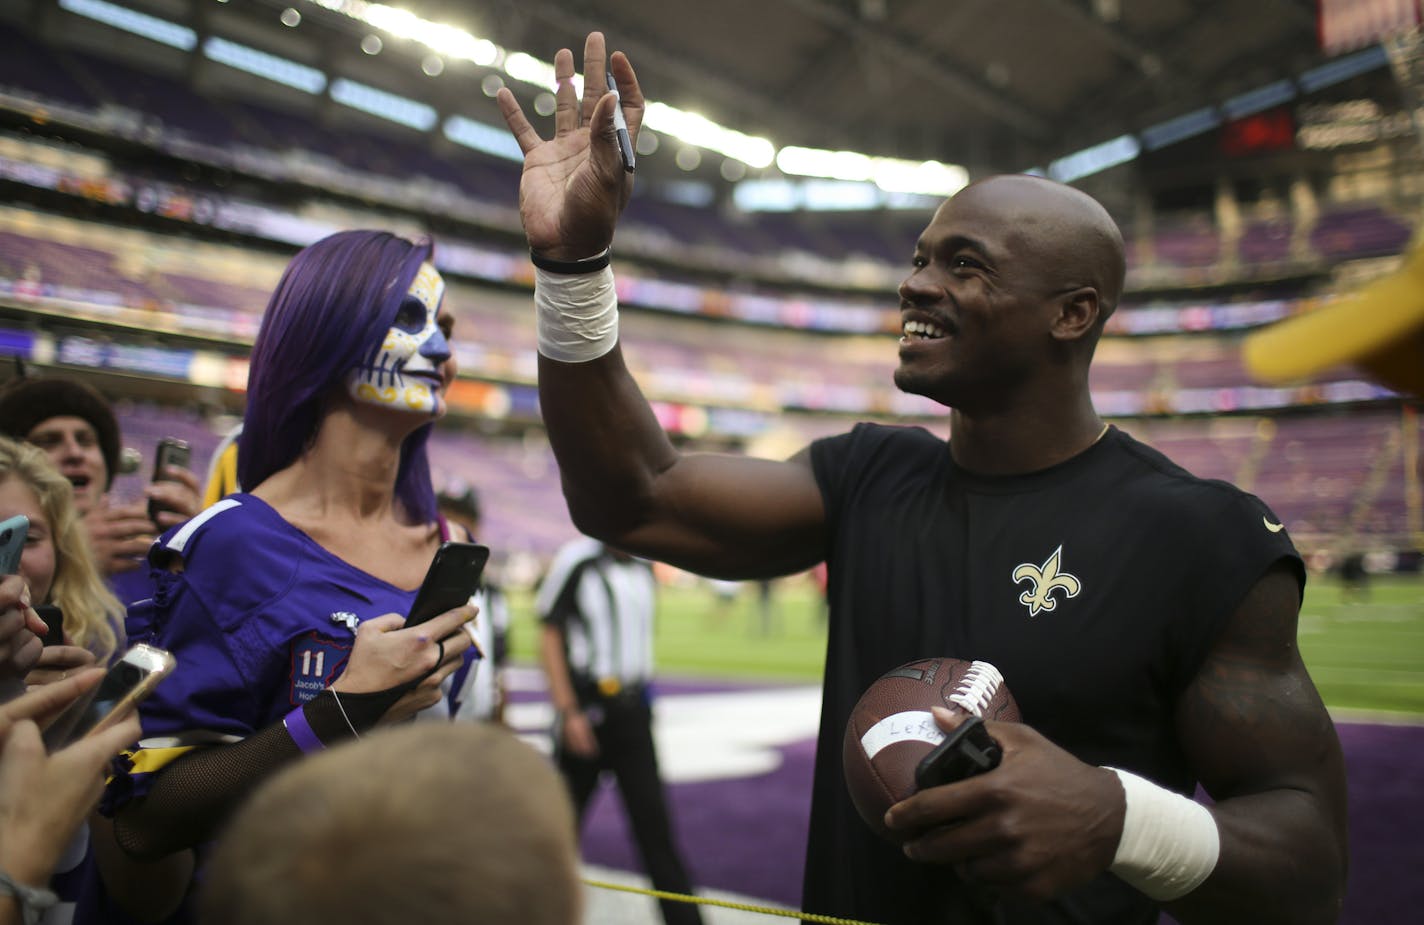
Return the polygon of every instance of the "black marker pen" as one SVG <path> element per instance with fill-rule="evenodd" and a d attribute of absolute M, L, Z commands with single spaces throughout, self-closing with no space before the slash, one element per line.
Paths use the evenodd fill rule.
<path fill-rule="evenodd" d="M 606 80 L 608 89 L 615 95 L 615 110 L 613 116 L 621 158 L 626 172 L 633 172 L 635 168 L 635 155 L 626 121 L 621 108 L 621 101 L 614 78 L 611 72 L 606 72 Z"/>

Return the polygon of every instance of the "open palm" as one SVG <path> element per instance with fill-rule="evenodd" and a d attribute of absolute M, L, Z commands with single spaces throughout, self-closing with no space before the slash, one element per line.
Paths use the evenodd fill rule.
<path fill-rule="evenodd" d="M 510 91 L 502 88 L 497 98 L 503 116 L 526 157 L 520 187 L 520 214 L 531 249 L 553 259 L 576 260 L 594 256 L 609 246 L 620 213 L 631 195 L 632 177 L 622 167 L 613 120 L 614 106 L 621 104 L 631 138 L 636 139 L 645 106 L 632 67 L 622 53 L 613 54 L 612 70 L 619 89 L 618 98 L 605 90 L 604 37 L 596 32 L 589 35 L 585 48 L 585 92 L 580 102 L 573 83 L 573 55 L 567 48 L 559 51 L 554 60 L 557 84 L 554 138 L 545 140 L 533 129 Z"/>

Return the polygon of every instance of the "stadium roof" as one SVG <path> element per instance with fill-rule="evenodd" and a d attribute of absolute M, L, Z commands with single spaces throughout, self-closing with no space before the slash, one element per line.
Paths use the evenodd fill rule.
<path fill-rule="evenodd" d="M 1297 78 L 1330 60 L 1319 50 L 1313 0 L 893 0 L 484 0 L 407 0 L 397 6 L 347 0 L 5 0 L 30 6 L 38 28 L 57 42 L 82 41 L 70 23 L 60 25 L 53 11 L 118 5 L 191 28 L 198 43 L 216 35 L 319 69 L 329 75 L 329 95 L 335 97 L 340 74 L 374 88 L 429 102 L 441 116 L 456 114 L 498 125 L 494 103 L 478 92 L 482 77 L 497 70 L 443 56 L 430 75 L 431 46 L 363 21 L 363 11 L 385 10 L 385 22 L 440 24 L 498 45 L 502 55 L 522 52 L 546 63 L 561 45 L 580 50 L 585 32 L 596 27 L 633 60 L 649 98 L 781 147 L 789 145 L 963 165 L 974 173 L 1042 168 L 1087 147 L 1165 127 L 1260 90 L 1285 87 L 1294 97 Z M 103 50 L 160 64 L 157 55 L 105 38 Z M 199 66 L 184 66 L 176 71 L 200 85 L 221 82 Z M 538 89 L 510 81 L 529 107 Z M 669 157 L 658 157 L 649 168 L 677 173 Z M 409 115 L 425 126 L 436 116 L 416 109 Z M 385 40 L 361 47 L 371 33 Z"/>
<path fill-rule="evenodd" d="M 501 43 L 534 50 L 581 42 L 582 33 L 595 25 L 632 58 L 650 95 L 776 142 L 1004 169 L 1038 167 L 1073 151 L 1299 73 L 1324 60 L 1317 44 L 1313 0 L 1217 0 L 717 0 L 664 0 L 655 4 L 636 0 L 498 0 L 485 6 Z M 456 15 L 462 3 L 428 0 L 431 16 Z"/>

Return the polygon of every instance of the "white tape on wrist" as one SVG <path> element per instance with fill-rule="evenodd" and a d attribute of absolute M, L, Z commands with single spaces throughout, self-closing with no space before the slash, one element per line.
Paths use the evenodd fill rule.
<path fill-rule="evenodd" d="M 1207 808 L 1184 796 L 1161 787 L 1132 773 L 1109 767 L 1118 777 L 1126 794 L 1126 811 L 1121 838 L 1110 871 L 1154 900 L 1167 901 L 1182 897 L 1200 885 L 1214 870 L 1219 856 L 1220 838 L 1215 820 Z"/>
<path fill-rule="evenodd" d="M 580 363 L 597 359 L 612 350 L 618 339 L 618 305 L 612 270 L 609 266 L 598 272 L 582 274 L 559 274 L 536 268 L 534 297 L 537 319 L 537 349 L 544 356 L 561 362 Z"/>

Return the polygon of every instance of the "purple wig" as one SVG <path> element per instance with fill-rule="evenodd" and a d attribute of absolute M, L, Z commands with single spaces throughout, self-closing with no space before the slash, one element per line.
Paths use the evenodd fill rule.
<path fill-rule="evenodd" d="M 251 355 L 246 409 L 238 456 L 238 483 L 249 491 L 294 462 L 313 442 L 333 391 L 344 387 L 348 372 L 381 345 L 421 264 L 431 258 L 434 246 L 428 241 L 416 243 L 383 231 L 347 231 L 331 235 L 303 249 L 289 263 L 268 304 Z M 435 520 L 437 511 L 426 449 L 432 423 L 415 430 L 402 444 L 395 494 L 410 515 L 424 522 Z"/>

